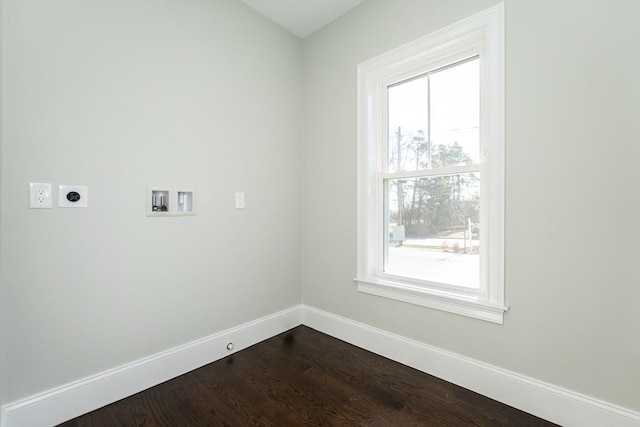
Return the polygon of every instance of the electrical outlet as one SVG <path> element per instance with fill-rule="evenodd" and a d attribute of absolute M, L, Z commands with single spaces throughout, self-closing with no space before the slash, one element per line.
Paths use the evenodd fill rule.
<path fill-rule="evenodd" d="M 59 185 L 58 194 L 58 206 L 66 208 L 88 208 L 88 187 L 82 186 Z"/>
<path fill-rule="evenodd" d="M 47 209 L 52 208 L 52 184 L 48 183 L 30 183 L 30 208 L 39 209 Z"/>

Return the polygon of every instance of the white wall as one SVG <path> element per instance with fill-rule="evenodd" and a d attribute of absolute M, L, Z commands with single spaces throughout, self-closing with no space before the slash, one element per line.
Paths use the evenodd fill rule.
<path fill-rule="evenodd" d="M 368 1 L 303 42 L 303 159 L 304 188 L 302 217 L 303 239 L 303 303 L 317 308 L 636 411 L 640 409 L 640 135 L 640 2 L 509 1 L 506 6 L 506 182 L 506 296 L 510 309 L 502 326 L 356 292 L 356 267 L 356 64 L 493 5 L 495 1 Z"/>
<path fill-rule="evenodd" d="M 237 1 L 8 1 L 3 1 L 3 119 L 1 227 L 1 403 L 10 402 L 91 375 L 300 303 L 299 129 L 300 87 L 300 40 Z M 181 185 L 197 190 L 197 217 L 146 218 L 145 193 L 148 184 Z M 85 185 L 89 187 L 89 209 L 28 210 L 28 182 Z M 246 192 L 246 209 L 234 210 L 234 190 Z"/>

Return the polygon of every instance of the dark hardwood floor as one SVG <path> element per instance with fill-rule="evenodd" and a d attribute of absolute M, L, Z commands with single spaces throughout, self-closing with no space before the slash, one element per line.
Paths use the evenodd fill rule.
<path fill-rule="evenodd" d="M 553 424 L 470 391 L 333 338 L 305 326 L 301 326 L 174 379 L 60 425 L 65 427 L 134 426 L 516 426 L 520 427 L 549 426 Z"/>

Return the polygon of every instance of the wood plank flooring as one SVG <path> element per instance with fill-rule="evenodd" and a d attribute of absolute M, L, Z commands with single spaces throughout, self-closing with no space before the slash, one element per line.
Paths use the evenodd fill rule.
<path fill-rule="evenodd" d="M 160 426 L 476 426 L 507 426 L 530 427 L 553 426 L 553 424 L 480 395 L 346 343 L 304 326 L 301 326 L 174 379 L 60 425 L 65 427 Z"/>

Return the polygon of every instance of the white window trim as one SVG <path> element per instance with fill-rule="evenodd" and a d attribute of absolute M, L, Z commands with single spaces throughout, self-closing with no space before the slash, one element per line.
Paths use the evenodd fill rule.
<path fill-rule="evenodd" d="M 498 5 L 363 63 L 358 66 L 358 258 L 356 283 L 359 291 L 502 324 L 506 310 L 504 286 L 504 122 L 504 4 Z M 484 160 L 481 166 L 481 220 L 486 221 L 481 229 L 490 231 L 481 239 L 481 283 L 485 283 L 482 294 L 477 294 L 421 284 L 408 280 L 384 277 L 377 272 L 382 241 L 382 208 L 381 186 L 376 184 L 384 170 L 383 138 L 387 139 L 386 124 L 377 118 L 386 116 L 386 93 L 388 85 L 419 74 L 426 68 L 434 68 L 441 64 L 450 63 L 452 58 L 464 56 L 466 52 L 481 52 L 481 149 Z"/>

